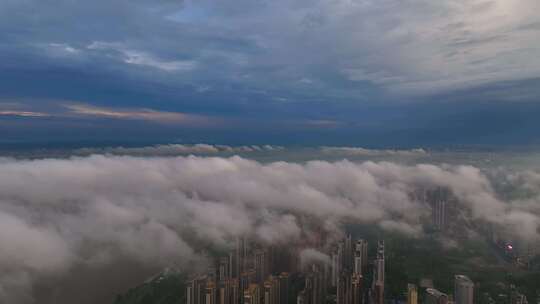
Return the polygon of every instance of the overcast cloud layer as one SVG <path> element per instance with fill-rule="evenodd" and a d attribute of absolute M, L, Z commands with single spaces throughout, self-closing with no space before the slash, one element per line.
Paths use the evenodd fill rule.
<path fill-rule="evenodd" d="M 533 131 L 538 129 L 540 64 L 536 58 L 540 50 L 540 18 L 536 13 L 540 8 L 537 0 L 444 0 L 438 1 L 412 0 L 279 0 L 191 1 L 173 0 L 151 1 L 76 1 L 0 0 L 0 128 L 12 139 L 34 140 L 45 134 L 55 138 L 107 137 L 188 138 L 192 141 L 211 140 L 251 143 L 262 140 L 280 144 L 301 141 L 322 144 L 343 144 L 359 138 L 372 145 L 396 145 L 397 136 L 419 144 L 461 144 L 466 143 L 527 144 L 534 140 Z"/>
<path fill-rule="evenodd" d="M 313 161 L 302 164 L 283 162 L 264 164 L 238 157 L 224 158 L 179 157 L 171 158 L 144 158 L 128 156 L 95 156 L 85 158 L 29 160 L 1 159 L 0 165 L 0 301 L 10 303 L 44 303 L 63 300 L 81 303 L 97 299 L 80 299 L 80 290 L 98 297 L 110 294 L 126 275 L 127 263 L 133 263 L 129 269 L 156 269 L 172 265 L 186 266 L 204 264 L 204 258 L 199 251 L 204 244 L 219 248 L 228 248 L 236 235 L 249 235 L 266 243 L 292 242 L 310 237 L 312 229 L 321 227 L 331 233 L 339 233 L 341 224 L 350 221 L 370 224 L 411 237 L 421 237 L 423 233 L 420 217 L 430 214 L 429 207 L 411 197 L 413 189 L 441 186 L 450 188 L 459 201 L 460 206 L 473 219 L 490 222 L 523 239 L 537 240 L 540 222 L 537 195 L 518 201 L 504 202 L 499 199 L 487 177 L 477 168 L 470 166 L 400 165 L 387 162 L 354 163 L 346 160 L 337 162 Z M 522 172 L 504 177 L 507 183 L 524 186 L 533 193 L 539 193 L 538 173 Z M 92 270 L 105 271 L 119 279 L 110 283 L 107 290 L 100 290 L 101 284 L 90 284 Z M 66 282 L 66 277 L 71 284 L 78 282 L 71 297 L 64 296 L 70 289 L 59 288 L 54 282 Z M 311 250 L 303 254 L 306 259 L 322 258 Z M 46 287 L 50 291 L 37 300 L 33 297 Z"/>

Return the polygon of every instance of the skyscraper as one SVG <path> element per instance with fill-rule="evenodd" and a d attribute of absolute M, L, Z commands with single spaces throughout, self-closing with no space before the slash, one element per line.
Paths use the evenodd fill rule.
<path fill-rule="evenodd" d="M 205 304 L 217 304 L 217 291 L 215 283 L 212 281 L 208 281 L 207 284 L 205 292 Z"/>
<path fill-rule="evenodd" d="M 454 285 L 454 298 L 455 304 L 473 304 L 474 294 L 474 284 L 467 276 L 463 275 L 456 275 Z"/>
<path fill-rule="evenodd" d="M 354 255 L 354 273 L 361 275 L 362 275 L 363 271 L 367 265 L 368 258 L 367 257 L 367 241 L 361 239 L 356 242 L 355 246 Z"/>
<path fill-rule="evenodd" d="M 188 282 L 186 290 L 186 304 L 205 304 L 206 300 L 206 288 L 207 276 L 200 276 Z"/>
<path fill-rule="evenodd" d="M 251 270 L 245 271 L 240 274 L 239 283 L 239 291 L 241 294 L 248 289 L 250 285 L 256 283 L 256 279 L 255 270 Z M 245 297 L 241 297 L 241 301 L 244 301 Z"/>
<path fill-rule="evenodd" d="M 352 286 L 351 287 L 351 294 L 352 292 L 351 299 L 351 304 L 363 304 L 363 291 L 362 287 L 363 279 L 362 275 L 354 273 L 352 276 L 351 281 Z"/>
<path fill-rule="evenodd" d="M 417 304 L 418 302 L 418 297 L 417 286 L 413 284 L 408 284 L 407 293 L 407 304 Z"/>
<path fill-rule="evenodd" d="M 326 301 L 326 293 L 327 289 L 326 280 L 324 269 L 322 265 L 313 264 L 310 271 L 306 275 L 305 280 L 305 284 L 303 292 L 303 301 L 307 304 L 324 304 Z"/>
<path fill-rule="evenodd" d="M 342 241 L 338 243 L 337 251 L 338 261 L 338 268 L 340 272 L 343 268 L 345 264 L 345 243 L 346 242 Z"/>
<path fill-rule="evenodd" d="M 240 283 L 238 278 L 231 279 L 231 283 L 230 281 L 231 287 L 231 304 L 239 304 L 240 300 L 240 299 L 243 295 L 241 294 L 240 287 Z"/>
<path fill-rule="evenodd" d="M 378 246 L 377 252 L 377 256 L 374 262 L 374 283 L 376 283 L 380 284 L 384 286 L 385 267 L 384 248 L 384 241 L 379 241 Z"/>
<path fill-rule="evenodd" d="M 238 278 L 237 268 L 236 266 L 237 262 L 235 252 L 233 249 L 228 255 L 228 263 L 229 277 L 234 278 Z"/>
<path fill-rule="evenodd" d="M 255 265 L 256 279 L 258 283 L 262 283 L 264 280 L 268 275 L 268 261 L 266 251 L 262 249 L 258 249 L 260 250 L 255 251 Z"/>
<path fill-rule="evenodd" d="M 432 214 L 433 218 L 433 223 L 436 228 L 441 231 L 445 229 L 447 220 L 446 218 L 447 216 L 446 211 L 447 207 L 447 203 L 449 195 L 448 190 L 443 188 L 439 187 L 431 193 Z"/>
<path fill-rule="evenodd" d="M 238 304 L 238 288 L 237 279 L 229 278 L 228 278 L 221 282 L 220 281 L 219 294 L 219 303 L 222 304 Z"/>
<path fill-rule="evenodd" d="M 336 298 L 337 304 L 351 304 L 352 296 L 352 291 L 351 274 L 346 271 L 344 271 L 339 274 L 336 291 Z"/>
<path fill-rule="evenodd" d="M 229 261 L 228 257 L 223 257 L 219 259 L 218 272 L 218 281 L 223 281 L 227 278 L 229 278 Z"/>
<path fill-rule="evenodd" d="M 344 247 L 344 253 L 343 257 L 344 261 L 344 267 L 347 269 L 352 270 L 353 266 L 353 250 L 352 237 L 350 234 L 346 237 Z"/>
<path fill-rule="evenodd" d="M 379 241 L 378 246 L 377 253 L 377 257 L 374 262 L 374 269 L 372 287 L 372 293 L 375 304 L 383 304 L 384 302 L 385 273 L 385 269 L 384 246 L 384 241 Z"/>
<path fill-rule="evenodd" d="M 336 288 L 339 275 L 340 267 L 339 269 L 338 261 L 339 261 L 337 252 L 333 252 L 331 258 L 331 268 L 332 266 L 331 273 L 331 286 Z"/>
<path fill-rule="evenodd" d="M 235 256 L 236 256 L 234 265 L 235 267 L 235 277 L 240 277 L 241 274 L 244 270 L 244 238 L 242 237 L 237 237 L 236 240 Z"/>
<path fill-rule="evenodd" d="M 285 272 L 284 272 L 279 275 L 279 304 L 286 304 L 288 303 L 289 291 L 289 273 Z"/>
<path fill-rule="evenodd" d="M 439 230 L 444 230 L 446 223 L 446 201 L 442 200 L 438 200 L 434 202 L 433 208 L 433 220 L 435 227 Z"/>
<path fill-rule="evenodd" d="M 275 276 L 269 276 L 267 280 L 265 281 L 264 286 L 264 304 L 279 304 L 279 278 Z"/>

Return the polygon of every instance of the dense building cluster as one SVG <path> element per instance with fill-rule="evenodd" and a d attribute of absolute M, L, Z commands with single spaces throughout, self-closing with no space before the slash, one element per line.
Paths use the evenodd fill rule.
<path fill-rule="evenodd" d="M 368 242 L 362 239 L 354 240 L 349 236 L 329 246 L 316 248 L 324 258 L 314 259 L 307 258 L 301 263 L 301 248 L 292 248 L 280 246 L 263 246 L 244 238 L 237 238 L 235 248 L 226 256 L 218 258 L 213 266 L 205 273 L 192 278 L 187 285 L 187 304 L 286 304 L 290 303 L 307 304 L 323 304 L 329 302 L 340 304 L 360 304 L 364 303 L 383 304 L 385 275 L 384 242 L 379 241 L 375 259 L 370 263 L 368 259 Z M 369 265 L 373 266 L 371 285 L 367 288 L 365 277 Z"/>
<path fill-rule="evenodd" d="M 266 247 L 251 243 L 247 238 L 237 238 L 236 243 L 236 248 L 226 256 L 218 259 L 215 266 L 209 268 L 207 273 L 194 277 L 188 282 L 187 291 L 187 304 L 279 304 L 288 303 L 290 295 L 289 289 L 290 273 L 296 273 L 299 262 L 298 257 L 285 248 Z"/>
<path fill-rule="evenodd" d="M 225 256 L 218 258 L 206 273 L 191 278 L 187 285 L 187 304 L 335 304 L 381 304 L 388 303 L 389 299 L 385 297 L 385 248 L 384 241 L 378 241 L 371 259 L 368 255 L 368 242 L 363 239 L 354 240 L 350 235 L 334 243 L 316 248 L 316 252 L 321 255 L 317 258 L 303 258 L 301 253 L 305 248 L 281 246 L 264 246 L 245 238 L 238 238 L 234 249 Z M 431 285 L 422 285 L 408 284 L 406 292 L 407 304 L 475 304 L 474 284 L 466 275 L 455 275 L 454 280 L 454 295 L 449 295 L 436 289 Z M 524 304 L 527 300 L 516 293 L 512 304 Z"/>

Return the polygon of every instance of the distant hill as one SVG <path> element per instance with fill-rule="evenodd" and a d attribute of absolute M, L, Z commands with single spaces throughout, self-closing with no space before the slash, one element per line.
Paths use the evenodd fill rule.
<path fill-rule="evenodd" d="M 185 276 L 178 271 L 170 269 L 166 269 L 166 270 L 157 275 L 138 286 L 131 289 L 124 294 L 116 297 L 114 304 L 181 304 L 185 303 Z"/>

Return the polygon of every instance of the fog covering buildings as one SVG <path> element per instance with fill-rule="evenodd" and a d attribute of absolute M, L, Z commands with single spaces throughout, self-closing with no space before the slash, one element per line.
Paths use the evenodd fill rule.
<path fill-rule="evenodd" d="M 217 267 L 210 267 L 206 273 L 197 275 L 187 282 L 187 293 L 186 304 L 282 304 L 287 303 L 310 304 L 325 304 L 332 297 L 337 304 L 360 304 L 365 303 L 382 304 L 384 300 L 384 242 L 378 244 L 375 266 L 375 278 L 371 287 L 366 285 L 364 274 L 369 266 L 368 257 L 368 242 L 361 239 L 355 240 L 350 235 L 326 248 L 303 248 L 293 244 L 286 246 L 263 246 L 246 238 L 236 238 L 236 248 L 229 253 L 228 258 L 223 257 L 216 260 Z M 302 283 L 298 290 L 298 282 Z"/>
<path fill-rule="evenodd" d="M 483 169 L 470 165 L 402 164 L 393 162 L 351 161 L 261 162 L 237 156 L 227 157 L 156 157 L 116 155 L 92 155 L 94 156 L 53 159 L 1 159 L 0 164 L 0 191 L 2 202 L 0 206 L 1 246 L 0 300 L 9 303 L 33 303 L 41 290 L 50 290 L 51 297 L 38 297 L 44 303 L 54 303 L 53 294 L 63 294 L 68 302 L 76 302 L 80 295 L 70 291 L 83 289 L 94 295 L 109 299 L 163 268 L 177 264 L 181 269 L 196 270 L 207 262 L 201 254 L 201 246 L 219 250 L 235 248 L 234 239 L 246 235 L 250 248 L 297 244 L 314 237 L 318 230 L 339 236 L 345 223 L 357 223 L 413 239 L 421 239 L 432 232 L 434 211 L 431 202 L 413 195 L 420 190 L 444 188 L 458 201 L 456 205 L 449 199 L 446 204 L 444 231 L 434 231 L 450 241 L 456 226 L 469 228 L 460 221 L 464 218 L 477 227 L 488 223 L 506 245 L 510 239 L 516 252 L 528 248 L 517 241 L 534 246 L 538 236 L 539 212 L 534 206 L 537 176 L 531 172 L 502 173 L 512 189 L 526 190 L 534 195 L 528 200 L 500 196 L 495 184 Z M 372 251 L 366 265 L 362 253 L 352 252 L 356 242 L 344 240 L 341 248 L 352 248 L 346 259 L 357 279 L 343 278 L 340 262 L 346 253 L 338 254 L 340 246 L 336 240 L 333 248 L 323 248 L 330 265 L 330 285 L 337 287 L 339 281 L 362 283 L 364 290 L 371 290 L 371 274 L 357 265 L 364 263 L 371 272 L 375 258 L 376 240 L 370 247 Z M 228 285 L 244 284 L 252 277 L 259 281 L 269 274 L 278 275 L 291 269 L 268 270 L 249 265 L 246 273 L 236 261 L 244 254 L 240 251 L 221 256 L 221 268 L 215 264 L 217 280 L 225 281 L 225 264 L 232 262 L 233 278 L 245 278 Z M 102 268 L 107 270 L 107 284 L 88 284 Z M 253 254 L 253 265 L 261 263 L 266 253 Z M 93 303 L 91 299 L 81 299 L 80 303 Z M 74 286 L 60 290 L 59 286 Z"/>
<path fill-rule="evenodd" d="M 386 277 L 385 262 L 385 244 L 383 240 L 377 242 L 374 256 L 370 259 L 368 252 L 368 242 L 363 239 L 354 240 L 350 234 L 346 237 L 313 247 L 310 243 L 275 246 L 266 246 L 245 238 L 236 238 L 236 246 L 226 257 L 216 258 L 215 266 L 210 266 L 206 273 L 193 276 L 187 283 L 187 293 L 186 304 L 363 304 L 385 304 L 392 300 L 385 292 Z M 454 295 L 450 296 L 432 286 L 424 289 L 424 293 L 421 297 L 417 285 L 409 283 L 404 293 L 408 304 L 424 303 L 429 304 L 475 304 L 474 291 L 474 283 L 465 275 L 459 274 L 454 276 Z M 526 300 L 523 295 L 512 293 L 513 301 L 509 304 L 523 304 Z"/>

